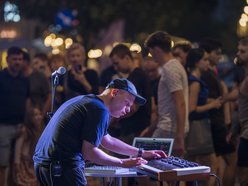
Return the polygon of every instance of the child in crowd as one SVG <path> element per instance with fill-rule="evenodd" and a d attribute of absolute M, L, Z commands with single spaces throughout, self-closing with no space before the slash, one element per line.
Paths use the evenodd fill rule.
<path fill-rule="evenodd" d="M 15 183 L 19 186 L 38 186 L 37 181 L 34 173 L 33 162 L 32 157 L 34 152 L 35 146 L 43 130 L 44 126 L 42 115 L 40 109 L 36 107 L 33 107 L 28 109 L 26 114 L 25 119 L 23 126 L 22 126 L 18 137 L 16 143 L 15 151 L 14 170 L 14 177 Z"/>

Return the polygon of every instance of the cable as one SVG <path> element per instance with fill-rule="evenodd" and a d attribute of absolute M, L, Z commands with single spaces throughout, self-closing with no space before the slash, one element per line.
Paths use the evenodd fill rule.
<path fill-rule="evenodd" d="M 221 186 L 221 182 L 219 177 L 216 175 L 212 173 L 210 173 L 209 176 L 211 176 L 215 177 L 215 178 L 217 181 L 218 186 Z"/>
<path fill-rule="evenodd" d="M 50 171 L 50 176 L 51 186 L 53 186 L 53 182 L 52 173 L 52 164 L 51 162 L 49 167 L 50 167 L 49 173 Z"/>
<path fill-rule="evenodd" d="M 198 186 L 198 182 L 199 181 L 195 180 L 195 186 Z"/>

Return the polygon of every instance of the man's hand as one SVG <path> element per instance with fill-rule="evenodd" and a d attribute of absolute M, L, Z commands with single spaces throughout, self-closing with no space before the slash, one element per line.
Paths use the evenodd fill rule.
<path fill-rule="evenodd" d="M 142 153 L 142 157 L 146 159 L 156 159 L 161 158 L 165 158 L 168 156 L 163 152 L 165 151 L 159 150 L 146 150 Z"/>
<path fill-rule="evenodd" d="M 146 164 L 147 162 L 146 160 L 140 157 L 135 158 L 123 159 L 121 159 L 122 162 L 121 167 L 129 168 L 141 165 L 142 164 Z"/>

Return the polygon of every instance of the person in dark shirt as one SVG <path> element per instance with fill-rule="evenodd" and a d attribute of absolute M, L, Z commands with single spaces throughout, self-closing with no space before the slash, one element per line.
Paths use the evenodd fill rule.
<path fill-rule="evenodd" d="M 248 37 L 245 37 L 239 41 L 237 49 L 237 65 L 242 66 L 243 69 L 244 67 L 245 75 L 239 86 L 239 94 L 238 98 L 239 106 L 238 108 L 239 112 L 239 119 L 240 135 L 238 149 L 238 153 L 237 151 L 238 156 L 237 160 L 238 170 L 238 176 L 239 182 L 241 186 L 247 186 L 248 184 L 248 158 L 247 160 L 248 154 L 248 90 L 248 58 Z"/>
<path fill-rule="evenodd" d="M 172 50 L 174 57 L 178 59 L 185 68 L 186 65 L 186 60 L 188 53 L 192 47 L 192 44 L 189 42 L 180 42 L 176 43 Z"/>
<path fill-rule="evenodd" d="M 88 69 L 85 64 L 85 59 L 86 59 L 84 47 L 78 43 L 73 43 L 67 50 L 67 58 L 70 68 L 68 72 L 65 77 L 65 92 L 66 98 L 67 100 L 71 98 L 79 95 L 93 93 L 93 94 L 97 94 L 98 93 L 99 83 L 99 79 L 96 71 L 92 69 Z"/>
<path fill-rule="evenodd" d="M 215 166 L 212 170 L 213 173 L 219 169 L 220 171 L 223 163 L 222 163 L 221 159 L 225 160 L 224 161 L 226 166 L 224 171 L 223 180 L 223 185 L 229 186 L 234 185 L 235 180 L 236 158 L 235 146 L 227 141 L 228 130 L 227 126 L 230 121 L 226 121 L 230 116 L 229 107 L 228 102 L 226 102 L 222 99 L 223 103 L 221 107 L 217 109 L 213 109 L 209 110 L 209 113 L 214 146 L 216 155 Z M 210 38 L 206 38 L 199 43 L 199 47 L 203 48 L 207 52 L 209 56 L 209 61 L 210 63 L 209 70 L 203 73 L 202 79 L 206 84 L 208 88 L 209 92 L 209 99 L 215 99 L 219 97 L 224 97 L 228 92 L 225 84 L 218 76 L 217 68 L 216 67 L 219 62 L 221 58 L 222 50 L 221 48 L 222 46 L 220 42 L 214 39 Z"/>
<path fill-rule="evenodd" d="M 33 106 L 36 106 L 40 108 L 42 113 L 42 116 L 45 117 L 50 108 L 51 102 L 50 84 L 48 79 L 44 74 L 39 71 L 35 70 L 31 67 L 31 61 L 29 53 L 25 51 L 23 51 L 23 65 L 22 72 L 23 76 L 27 77 L 29 81 L 30 87 L 30 99 Z"/>
<path fill-rule="evenodd" d="M 0 72 L 0 158 L 0 185 L 4 185 L 5 179 L 5 175 L 7 167 L 12 163 L 12 159 L 13 143 L 15 142 L 18 131 L 22 122 L 23 122 L 26 109 L 28 104 L 30 106 L 29 92 L 30 88 L 28 78 L 21 75 L 23 64 L 23 51 L 18 47 L 10 47 L 7 52 L 7 61 L 8 67 L 1 71 Z"/>
<path fill-rule="evenodd" d="M 148 56 L 145 56 L 143 62 L 143 68 L 146 73 L 147 74 L 150 81 L 150 86 L 152 91 L 151 104 L 151 118 L 150 125 L 141 132 L 140 136 L 145 137 L 151 137 L 153 133 L 156 128 L 156 125 L 158 121 L 158 87 L 161 76 L 160 72 L 159 71 L 159 65 L 152 57 Z"/>
<path fill-rule="evenodd" d="M 134 84 L 139 94 L 144 97 L 148 101 L 144 107 L 139 107 L 138 105 L 134 104 L 131 109 L 130 113 L 124 117 L 122 117 L 117 121 L 120 127 L 120 138 L 126 142 L 131 144 L 135 136 L 139 136 L 142 131 L 150 124 L 151 114 L 151 91 L 149 78 L 142 68 L 136 66 L 133 60 L 133 57 L 130 50 L 126 45 L 122 44 L 117 44 L 112 50 L 110 54 L 110 59 L 111 57 L 112 62 L 116 67 L 118 74 L 126 78 Z"/>
<path fill-rule="evenodd" d="M 166 157 L 163 151 L 145 151 L 129 145 L 109 135 L 107 131 L 109 124 L 110 117 L 118 118 L 125 115 L 130 111 L 130 107 L 135 103 L 142 105 L 147 101 L 138 94 L 134 85 L 126 79 L 115 79 L 109 83 L 105 90 L 99 95 L 90 94 L 78 96 L 71 99 L 66 102 L 57 110 L 45 129 L 38 142 L 33 157 L 36 175 L 41 185 L 66 186 L 80 186 L 87 185 L 84 172 L 85 159 L 98 164 L 125 167 L 133 167 L 147 162 L 144 158 L 151 158 Z M 106 149 L 119 154 L 135 157 L 135 158 L 120 159 L 109 155 L 99 149 L 99 145 Z"/>

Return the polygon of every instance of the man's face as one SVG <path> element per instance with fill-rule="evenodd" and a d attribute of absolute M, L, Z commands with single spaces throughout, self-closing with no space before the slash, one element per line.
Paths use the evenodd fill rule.
<path fill-rule="evenodd" d="M 237 64 L 239 65 L 243 65 L 247 63 L 248 63 L 248 45 L 243 45 L 239 44 L 238 46 L 238 50 L 236 56 L 237 54 Z"/>
<path fill-rule="evenodd" d="M 126 56 L 123 58 L 119 57 L 118 55 L 114 54 L 111 59 L 112 61 L 112 63 L 116 70 L 123 73 L 129 73 L 130 69 L 128 63 L 130 62 L 127 60 L 131 59 L 127 56 Z"/>
<path fill-rule="evenodd" d="M 50 66 L 51 66 L 51 70 L 54 71 L 58 69 L 59 67 L 64 66 L 65 66 L 65 64 L 63 60 L 61 59 L 53 59 L 55 60 L 51 61 Z"/>
<path fill-rule="evenodd" d="M 38 71 L 44 73 L 45 69 L 46 69 L 47 61 L 44 61 L 38 57 L 37 57 L 33 58 L 33 59 L 31 63 L 31 65 L 33 69 Z"/>
<path fill-rule="evenodd" d="M 16 74 L 18 74 L 22 71 L 23 65 L 23 54 L 13 54 L 7 57 L 7 59 L 8 67 L 10 71 Z"/>
<path fill-rule="evenodd" d="M 222 51 L 219 47 L 219 49 L 214 50 L 209 53 L 209 60 L 211 65 L 214 66 L 218 64 L 222 56 Z"/>
<path fill-rule="evenodd" d="M 154 79 L 158 78 L 159 74 L 158 70 L 159 66 L 158 63 L 155 62 L 154 59 L 148 59 L 144 61 L 144 66 L 143 64 L 144 69 L 148 76 L 150 80 L 156 80 Z"/>
<path fill-rule="evenodd" d="M 173 50 L 173 53 L 174 57 L 178 59 L 182 64 L 184 67 L 186 63 L 186 61 L 187 53 L 182 50 L 181 48 L 177 47 Z"/>
<path fill-rule="evenodd" d="M 163 57 L 163 53 L 161 49 L 157 47 L 152 47 L 154 48 L 149 48 L 149 51 L 152 56 L 152 57 L 156 63 L 157 62 L 159 65 L 163 65 L 164 60 Z"/>
<path fill-rule="evenodd" d="M 71 53 L 68 53 L 67 58 L 68 58 L 68 62 L 73 66 L 79 65 L 84 63 L 85 59 L 86 59 L 85 55 L 85 51 L 84 51 L 81 49 L 75 49 L 69 52 Z"/>
<path fill-rule="evenodd" d="M 131 106 L 133 105 L 135 98 L 136 97 L 126 91 L 115 89 L 113 89 L 112 92 L 115 91 L 113 94 L 115 95 L 112 98 L 109 109 L 112 117 L 118 118 L 125 115 L 130 112 Z"/>

